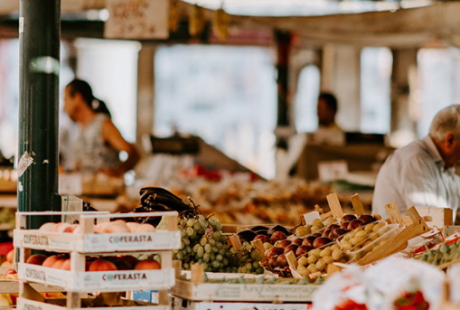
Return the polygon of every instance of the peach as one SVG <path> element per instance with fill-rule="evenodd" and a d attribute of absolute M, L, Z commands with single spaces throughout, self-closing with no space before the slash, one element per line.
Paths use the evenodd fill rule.
<path fill-rule="evenodd" d="M 31 255 L 27 260 L 26 263 L 30 264 L 37 265 L 41 266 L 43 263 L 47 258 L 47 256 L 39 254 L 33 254 L 35 255 Z"/>
<path fill-rule="evenodd" d="M 10 262 L 7 261 L 3 262 L 0 266 L 0 267 L 11 268 L 13 267 L 13 264 Z"/>
<path fill-rule="evenodd" d="M 14 257 L 14 253 L 15 249 L 11 250 L 7 253 L 6 258 L 7 261 L 11 263 L 13 262 Z"/>
<path fill-rule="evenodd" d="M 161 269 L 161 266 L 157 261 L 153 260 L 142 260 L 144 261 L 140 261 L 136 264 L 134 269 L 137 270 L 150 270 Z"/>
<path fill-rule="evenodd" d="M 140 224 L 135 222 L 130 222 L 125 224 L 127 225 L 127 226 L 131 233 L 134 233 L 136 229 L 140 226 Z"/>
<path fill-rule="evenodd" d="M 115 264 L 107 260 L 102 259 L 98 259 L 94 261 L 89 265 L 88 271 L 92 272 L 101 271 L 108 271 L 117 270 L 117 268 Z"/>
<path fill-rule="evenodd" d="M 52 268 L 58 269 L 62 269 L 63 266 L 66 261 L 67 260 L 63 258 L 59 258 L 51 267 Z"/>
<path fill-rule="evenodd" d="M 49 232 L 53 231 L 53 230 L 56 225 L 56 223 L 48 222 L 50 223 L 46 223 L 40 226 L 39 231 L 44 231 Z"/>
<path fill-rule="evenodd" d="M 155 227 L 153 225 L 149 224 L 142 224 L 138 226 L 134 232 L 137 233 L 148 233 L 155 232 Z"/>
<path fill-rule="evenodd" d="M 4 272 L 3 276 L 5 279 L 8 275 L 13 274 L 17 274 L 17 272 L 13 269 L 8 269 Z"/>
<path fill-rule="evenodd" d="M 102 233 L 117 233 L 115 234 L 124 233 L 128 233 L 130 232 L 128 227 L 125 222 L 115 221 L 117 222 L 112 222 L 107 224 L 102 230 Z"/>
<path fill-rule="evenodd" d="M 62 270 L 66 270 L 70 271 L 71 269 L 71 259 L 69 258 L 70 259 L 65 259 L 65 260 L 61 268 Z"/>
<path fill-rule="evenodd" d="M 57 232 L 62 233 L 67 229 L 69 229 L 71 225 L 68 223 L 60 223 L 56 224 L 52 230 L 52 232 Z"/>
<path fill-rule="evenodd" d="M 47 257 L 44 261 L 42 265 L 43 267 L 47 267 L 52 268 L 52 267 L 57 260 L 59 260 L 59 256 L 57 255 L 54 255 Z"/>

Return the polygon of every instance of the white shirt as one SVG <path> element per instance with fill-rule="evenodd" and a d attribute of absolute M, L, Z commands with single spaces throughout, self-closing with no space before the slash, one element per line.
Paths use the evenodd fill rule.
<path fill-rule="evenodd" d="M 386 219 L 388 217 L 385 209 L 385 205 L 395 201 L 401 214 L 406 214 L 406 210 L 412 206 L 421 206 L 447 208 L 452 208 L 454 211 L 454 218 L 460 203 L 460 177 L 455 174 L 455 168 L 445 169 L 445 164 L 440 154 L 431 138 L 428 136 L 423 139 L 415 141 L 408 145 L 395 151 L 386 161 L 379 172 L 376 183 L 373 200 L 373 214 L 379 214 Z"/>

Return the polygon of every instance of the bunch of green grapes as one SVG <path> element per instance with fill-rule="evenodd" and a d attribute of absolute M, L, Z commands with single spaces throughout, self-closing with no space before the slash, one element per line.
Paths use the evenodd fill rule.
<path fill-rule="evenodd" d="M 185 270 L 190 270 L 191 266 L 196 263 L 201 264 L 206 272 L 247 273 L 263 273 L 263 269 L 258 262 L 263 258 L 257 253 L 249 243 L 244 243 L 241 251 L 236 251 L 234 247 L 228 248 L 228 238 L 222 234 L 222 226 L 218 219 L 214 218 L 206 219 L 203 215 L 199 214 L 189 218 L 180 218 L 178 224 L 181 235 L 181 249 L 173 251 L 173 259 L 182 261 L 182 268 Z"/>
<path fill-rule="evenodd" d="M 222 224 L 215 218 L 210 218 L 208 221 L 203 215 L 199 214 L 191 218 L 183 218 L 179 220 L 179 229 L 181 233 L 181 249 L 173 251 L 173 259 L 181 260 L 183 269 L 190 270 L 191 265 L 197 263 L 202 264 L 205 271 L 212 272 L 232 272 L 229 259 L 232 255 L 227 246 L 227 236 L 222 235 Z"/>

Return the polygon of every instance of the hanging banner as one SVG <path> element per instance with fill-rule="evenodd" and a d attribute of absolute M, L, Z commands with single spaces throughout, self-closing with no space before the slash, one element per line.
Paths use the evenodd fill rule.
<path fill-rule="evenodd" d="M 169 0 L 107 0 L 107 6 L 110 16 L 105 25 L 105 37 L 111 39 L 166 39 L 169 35 L 168 23 L 169 23 Z"/>

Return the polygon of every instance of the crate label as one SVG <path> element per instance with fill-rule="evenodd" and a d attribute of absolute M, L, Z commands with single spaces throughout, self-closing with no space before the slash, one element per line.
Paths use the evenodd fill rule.
<path fill-rule="evenodd" d="M 29 245 L 48 246 L 49 244 L 49 240 L 47 236 L 38 235 L 32 234 L 25 234 L 23 238 L 24 244 Z"/>
<path fill-rule="evenodd" d="M 96 251 L 115 251 L 138 250 L 151 250 L 176 249 L 180 248 L 180 232 L 154 232 L 156 233 L 124 234 L 90 234 L 84 236 L 85 240 L 83 251 L 87 252 Z"/>

